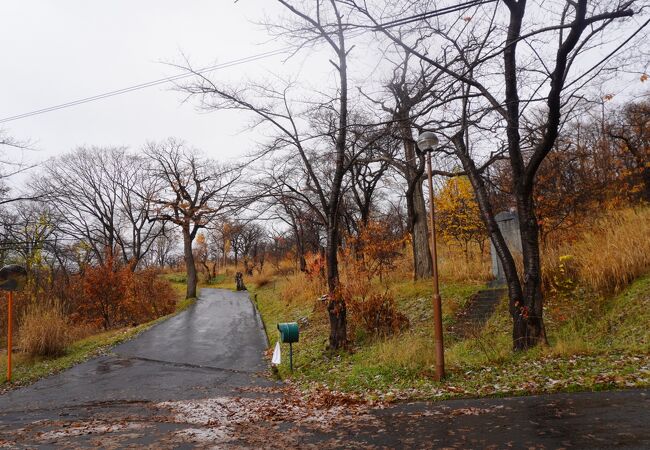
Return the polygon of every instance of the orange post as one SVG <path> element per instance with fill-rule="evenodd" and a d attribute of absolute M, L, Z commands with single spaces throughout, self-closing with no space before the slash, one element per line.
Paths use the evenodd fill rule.
<path fill-rule="evenodd" d="M 12 371 L 12 364 L 11 360 L 12 352 L 12 312 L 13 296 L 13 292 L 9 290 L 8 295 L 8 327 L 7 350 L 7 381 L 11 381 Z"/>
<path fill-rule="evenodd" d="M 442 319 L 442 311 L 441 298 L 439 288 L 439 280 L 437 250 L 436 236 L 435 207 L 432 181 L 433 183 L 431 160 L 431 151 L 428 151 L 427 166 L 429 187 L 430 209 L 431 245 L 432 269 L 433 293 L 432 297 L 434 314 L 433 316 L 434 322 L 434 340 L 436 352 L 436 374 L 435 379 L 440 382 L 445 376 L 444 349 Z"/>

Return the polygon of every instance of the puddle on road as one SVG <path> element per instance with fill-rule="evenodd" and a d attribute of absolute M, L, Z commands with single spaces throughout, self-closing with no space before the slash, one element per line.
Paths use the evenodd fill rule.
<path fill-rule="evenodd" d="M 95 372 L 98 374 L 104 374 L 109 373 L 113 371 L 132 366 L 133 362 L 129 359 L 113 359 L 108 361 L 104 361 L 98 364 Z"/>

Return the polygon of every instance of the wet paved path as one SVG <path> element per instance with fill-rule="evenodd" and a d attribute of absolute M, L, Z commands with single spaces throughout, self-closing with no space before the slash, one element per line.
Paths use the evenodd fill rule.
<path fill-rule="evenodd" d="M 200 300 L 186 311 L 154 327 L 131 341 L 114 348 L 111 354 L 91 360 L 29 386 L 0 396 L 0 448 L 231 448 L 589 448 L 650 448 L 650 391 L 646 389 L 608 392 L 565 394 L 515 398 L 447 401 L 433 404 L 422 402 L 399 404 L 382 409 L 341 405 L 315 406 L 297 401 L 292 391 L 276 392 L 278 385 L 260 374 L 267 367 L 261 355 L 267 345 L 259 316 L 246 294 L 214 289 L 202 289 Z"/>
<path fill-rule="evenodd" d="M 186 310 L 144 332 L 132 340 L 113 348 L 110 354 L 89 360 L 61 373 L 41 380 L 28 387 L 12 391 L 0 396 L 0 449 L 8 442 L 12 442 L 12 430 L 39 420 L 59 419 L 80 420 L 102 414 L 147 413 L 145 406 L 152 402 L 235 395 L 237 388 L 248 386 L 268 386 L 274 384 L 263 375 L 267 367 L 262 355 L 268 345 L 260 317 L 246 293 L 238 293 L 226 290 L 204 288 L 198 301 Z"/>
<path fill-rule="evenodd" d="M 267 344 L 261 320 L 247 294 L 215 289 L 201 289 L 201 299 L 185 311 L 153 327 L 132 340 L 112 349 L 111 355 L 95 358 L 54 376 L 42 380 L 26 388 L 13 391 L 0 397 L 0 414 L 15 410 L 43 409 L 102 402 L 175 400 L 225 394 L 236 387 L 263 381 L 255 374 L 266 369 L 262 356 Z"/>

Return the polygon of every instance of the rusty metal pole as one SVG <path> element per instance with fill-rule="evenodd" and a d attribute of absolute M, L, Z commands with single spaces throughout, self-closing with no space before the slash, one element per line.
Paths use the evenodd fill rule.
<path fill-rule="evenodd" d="M 13 296 L 13 292 L 8 290 L 8 326 L 7 349 L 7 382 L 11 381 L 12 373 L 12 363 L 11 359 L 12 355 L 12 318 Z"/>
<path fill-rule="evenodd" d="M 442 313 L 441 298 L 439 290 L 439 284 L 438 265 L 436 235 L 435 218 L 435 211 L 433 189 L 432 183 L 433 179 L 432 172 L 431 155 L 432 151 L 427 151 L 427 163 L 429 190 L 430 210 L 431 246 L 433 285 L 433 293 L 432 297 L 434 313 L 434 338 L 436 353 L 436 380 L 439 381 L 445 377 L 444 358 L 444 349 L 442 323 Z"/>

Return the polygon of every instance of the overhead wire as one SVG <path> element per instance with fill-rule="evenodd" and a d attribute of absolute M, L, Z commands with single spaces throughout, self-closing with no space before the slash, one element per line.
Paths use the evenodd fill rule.
<path fill-rule="evenodd" d="M 127 93 L 192 77 L 197 75 L 248 63 L 275 56 L 285 54 L 293 49 L 293 47 L 285 47 L 277 49 L 222 63 L 151 81 L 71 101 L 11 116 L 0 118 L 0 124 L 47 113 Z M 467 9 L 472 7 L 494 2 L 499 0 L 471 0 L 464 3 L 449 6 L 411 16 L 390 21 L 371 27 L 374 31 L 407 24 Z M 351 34 L 351 38 L 359 36 L 363 32 Z"/>
<path fill-rule="evenodd" d="M 379 24 L 371 27 L 374 30 L 380 30 L 405 25 L 411 23 L 445 15 L 450 13 L 462 11 L 477 6 L 496 2 L 499 0 L 471 0 L 464 3 L 449 6 L 403 18 L 397 19 Z"/>
<path fill-rule="evenodd" d="M 44 108 L 0 119 L 0 124 L 20 119 L 50 112 L 86 103 L 151 87 L 195 76 L 199 74 L 210 72 L 271 57 L 280 55 L 285 53 L 292 48 L 287 47 L 285 48 L 277 49 L 246 57 L 206 67 L 196 70 L 135 85 L 120 89 L 107 92 Z"/>

